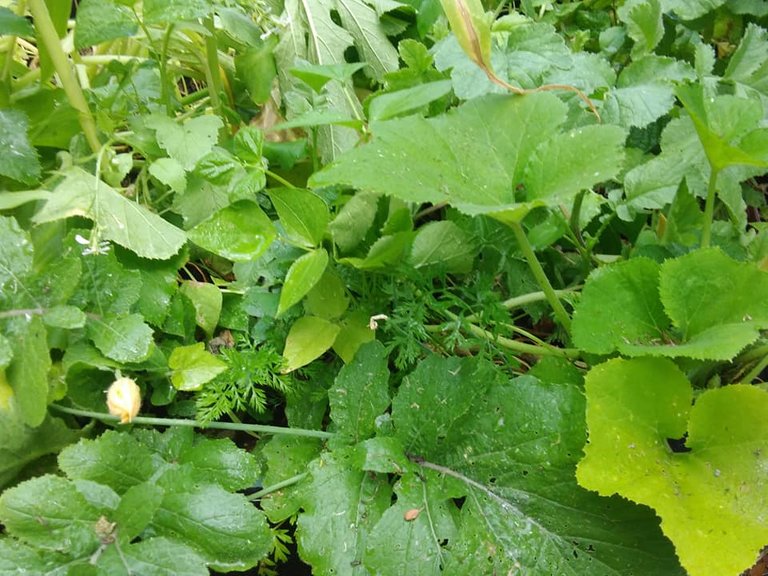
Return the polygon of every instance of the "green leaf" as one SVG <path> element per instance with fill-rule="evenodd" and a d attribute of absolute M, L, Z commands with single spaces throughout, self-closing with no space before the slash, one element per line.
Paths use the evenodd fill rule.
<path fill-rule="evenodd" d="M 478 66 L 491 69 L 491 23 L 480 0 L 439 0 L 450 24 L 451 29 L 465 54 Z"/>
<path fill-rule="evenodd" d="M 633 501 L 653 507 L 662 519 L 662 529 L 675 545 L 682 564 L 691 576 L 718 574 L 737 574 L 751 567 L 768 538 L 768 529 L 757 511 L 765 510 L 765 495 L 768 485 L 763 471 L 768 461 L 763 449 L 768 438 L 768 430 L 763 424 L 768 416 L 768 394 L 753 386 L 735 385 L 703 392 L 691 409 L 693 391 L 683 373 L 670 361 L 662 359 L 614 359 L 593 369 L 586 378 L 588 443 L 577 471 L 579 483 L 604 495 L 619 494 Z M 673 453 L 666 440 L 683 438 L 687 431 L 687 452 Z"/>
<path fill-rule="evenodd" d="M 109 486 L 119 494 L 125 493 L 129 488 L 144 483 L 152 477 L 161 464 L 148 448 L 141 444 L 132 435 L 109 430 L 94 440 L 83 439 L 78 444 L 65 448 L 59 455 L 58 460 L 59 466 L 70 479 L 88 480 Z"/>
<path fill-rule="evenodd" d="M 81 169 L 75 167 L 66 171 L 64 180 L 57 186 L 47 203 L 33 218 L 36 223 L 50 222 L 79 215 L 94 221 L 104 239 L 111 240 L 145 258 L 156 259 L 166 259 L 176 254 L 186 241 L 186 235 L 182 231 L 136 202 L 130 200 L 108 185 Z"/>
<path fill-rule="evenodd" d="M 164 490 L 152 482 L 147 482 L 134 485 L 125 491 L 115 512 L 113 520 L 117 523 L 118 534 L 122 541 L 129 542 L 141 534 L 150 523 L 155 513 L 160 506 L 164 496 Z"/>
<path fill-rule="evenodd" d="M 375 342 L 361 346 L 352 362 L 341 369 L 328 393 L 331 413 L 331 418 L 338 428 L 338 432 L 352 442 L 357 443 L 372 436 L 376 431 L 375 421 L 378 416 L 383 413 L 389 405 L 389 371 L 387 365 L 387 352 L 382 344 Z"/>
<path fill-rule="evenodd" d="M 282 188 L 280 189 L 271 189 L 268 193 L 283 226 L 290 237 L 300 240 L 305 246 L 312 247 L 318 246 L 322 241 L 330 219 L 327 205 L 319 196 L 307 190 L 292 188 Z"/>
<path fill-rule="evenodd" d="M 182 194 L 185 190 L 187 185 L 186 175 L 184 169 L 179 162 L 171 158 L 158 158 L 149 165 L 149 174 L 178 194 Z"/>
<path fill-rule="evenodd" d="M 190 118 L 180 125 L 172 119 L 164 116 L 153 117 L 152 125 L 156 132 L 157 142 L 161 148 L 167 151 L 170 157 L 180 163 L 185 170 L 192 170 L 200 159 L 212 150 L 218 139 L 218 131 L 224 125 L 218 116 L 207 115 Z"/>
<path fill-rule="evenodd" d="M 359 567 L 368 543 L 369 532 L 390 504 L 391 490 L 385 476 L 353 469 L 343 457 L 325 453 L 309 465 L 311 480 L 303 492 L 303 512 L 297 522 L 296 535 L 299 553 L 302 559 L 311 565 L 316 573 L 340 576 L 353 576 L 361 571 Z"/>
<path fill-rule="evenodd" d="M 350 363 L 353 359 L 357 351 L 362 345 L 375 339 L 375 332 L 370 327 L 370 316 L 361 310 L 356 310 L 346 315 L 340 322 L 340 329 L 336 338 L 333 343 L 333 349 L 342 359 L 346 363 Z"/>
<path fill-rule="evenodd" d="M 399 68 L 399 60 L 397 50 L 390 42 L 375 10 L 362 0 L 336 0 L 336 10 L 343 26 L 351 34 L 361 60 L 367 64 L 366 70 L 377 82 L 383 82 L 385 74 L 395 71 Z"/>
<path fill-rule="evenodd" d="M 43 322 L 48 326 L 67 329 L 71 329 L 82 328 L 86 323 L 87 318 L 85 313 L 77 307 L 64 305 L 52 307 L 46 310 L 42 317 Z"/>
<path fill-rule="evenodd" d="M 358 193 L 347 201 L 330 224 L 329 229 L 334 241 L 343 252 L 349 252 L 361 243 L 374 222 L 378 207 L 378 195 Z"/>
<path fill-rule="evenodd" d="M 295 260 L 289 268 L 281 291 L 277 313 L 278 317 L 303 298 L 317 283 L 323 275 L 328 264 L 329 257 L 326 251 L 321 248 L 307 253 Z"/>
<path fill-rule="evenodd" d="M 30 144 L 28 137 L 28 118 L 22 111 L 7 108 L 0 110 L 0 149 L 5 151 L 0 160 L 0 174 L 26 184 L 34 184 L 40 179 L 41 167 L 37 152 Z"/>
<path fill-rule="evenodd" d="M 21 229 L 15 219 L 11 217 L 0 217 L 0 286 L 6 294 L 14 293 L 25 288 L 21 279 L 28 275 L 32 268 L 33 256 L 33 247 L 29 233 Z"/>
<path fill-rule="evenodd" d="M 260 467 L 253 455 L 235 445 L 233 441 L 225 438 L 219 439 L 209 439 L 199 435 L 196 439 L 195 444 L 182 450 L 177 459 L 178 463 L 190 465 L 195 469 L 191 479 L 200 483 L 215 483 L 230 491 L 235 491 L 253 487 L 259 479 Z"/>
<path fill-rule="evenodd" d="M 724 4 L 726 0 L 664 0 L 664 12 L 672 11 L 683 20 L 693 20 L 715 10 Z"/>
<path fill-rule="evenodd" d="M 234 59 L 236 75 L 245 85 L 252 101 L 257 104 L 263 104 L 269 99 L 274 79 L 277 74 L 273 53 L 275 46 L 274 41 L 267 41 L 255 46 L 250 46 L 244 50 L 237 53 Z"/>
<path fill-rule="evenodd" d="M 310 291 L 308 292 L 304 301 L 304 308 L 307 314 L 317 316 L 329 320 L 335 319 L 343 315 L 349 307 L 350 299 L 347 293 L 345 284 L 333 269 L 329 267 L 325 271 L 320 279 Z"/>
<path fill-rule="evenodd" d="M 173 349 L 168 360 L 169 367 L 172 371 L 170 378 L 173 385 L 177 390 L 188 391 L 198 390 L 206 383 L 213 379 L 219 374 L 227 370 L 228 364 L 206 350 L 202 342 L 187 346 L 179 346 Z"/>
<path fill-rule="evenodd" d="M 450 80 L 440 80 L 393 92 L 376 94 L 371 100 L 369 107 L 369 117 L 371 121 L 378 121 L 385 120 L 416 111 L 432 102 L 449 94 L 453 88 Z"/>
<path fill-rule="evenodd" d="M 143 11 L 144 20 L 148 24 L 158 24 L 175 23 L 181 21 L 185 21 L 196 20 L 210 15 L 212 9 L 208 0 L 144 0 Z"/>
<path fill-rule="evenodd" d="M 153 526 L 159 535 L 177 539 L 194 548 L 213 569 L 219 572 L 246 570 L 254 566 L 270 551 L 272 536 L 264 515 L 241 494 L 233 494 L 216 485 L 204 484 L 190 492 L 183 491 L 167 493 L 153 521 Z"/>
<path fill-rule="evenodd" d="M 332 80 L 336 80 L 342 82 L 350 79 L 355 72 L 365 67 L 362 63 L 315 64 L 314 64 L 304 62 L 297 65 L 290 69 L 290 73 L 304 82 L 312 88 L 315 92 L 320 93 L 325 86 Z"/>
<path fill-rule="evenodd" d="M 728 65 L 723 76 L 724 79 L 740 83 L 753 88 L 763 93 L 768 93 L 768 82 L 766 78 L 766 71 L 768 67 L 768 31 L 753 23 L 749 23 L 738 47 L 729 60 Z"/>
<path fill-rule="evenodd" d="M 130 314 L 125 316 L 109 316 L 98 319 L 91 319 L 88 326 L 88 332 L 97 348 L 107 357 L 120 362 L 140 362 L 147 359 L 150 355 L 153 342 L 153 330 L 144 321 L 143 317 L 139 314 Z"/>
<path fill-rule="evenodd" d="M 75 34 L 75 48 L 79 50 L 88 47 L 108 41 L 133 35 L 138 30 L 138 24 L 131 9 L 112 0 L 83 0 L 77 7 Z"/>
<path fill-rule="evenodd" d="M 642 128 L 650 124 L 666 114 L 672 109 L 675 100 L 673 88 L 660 84 L 648 83 L 613 89 L 608 92 L 600 112 L 604 122 L 613 123 L 626 128 L 636 127 Z"/>
<path fill-rule="evenodd" d="M 31 36 L 35 33 L 31 24 L 26 18 L 17 15 L 7 7 L 0 7 L 0 35 L 19 36 Z"/>
<path fill-rule="evenodd" d="M 265 487 L 271 486 L 300 474 L 306 473 L 309 463 L 319 455 L 321 444 L 318 439 L 292 437 L 283 435 L 275 435 L 267 443 L 261 451 L 261 455 L 264 459 L 266 466 L 266 471 L 263 478 L 263 483 Z M 268 494 L 260 499 L 260 505 L 271 522 L 279 523 L 297 514 L 301 506 L 301 494 L 303 485 L 297 484 Z"/>
<path fill-rule="evenodd" d="M 161 537 L 154 537 L 134 543 L 121 545 L 119 553 L 114 545 L 109 547 L 105 553 L 100 556 L 97 563 L 101 573 L 118 576 L 138 574 L 145 576 L 169 576 L 173 574 L 183 574 L 187 576 L 205 576 L 209 574 L 205 561 L 196 551 L 185 544 L 173 539 Z"/>
<path fill-rule="evenodd" d="M 420 228 L 413 242 L 409 259 L 410 263 L 416 268 L 425 268 L 434 267 L 443 272 L 456 273 L 465 273 L 470 271 L 474 262 L 476 249 L 472 240 L 458 225 L 450 221 L 442 221 L 438 222 L 431 222 Z"/>
<path fill-rule="evenodd" d="M 504 218 L 520 219 L 533 207 L 569 203 L 580 190 L 615 177 L 623 157 L 624 131 L 614 126 L 590 126 L 562 134 L 559 129 L 565 120 L 566 107 L 553 95 L 541 93 L 518 97 L 487 97 L 471 101 L 445 116 L 429 119 L 411 117 L 381 122 L 372 126 L 374 137 L 370 143 L 349 152 L 336 163 L 313 175 L 310 181 L 313 186 L 337 184 L 349 185 L 363 191 L 391 195 L 410 202 L 448 202 L 468 214 L 494 213 Z M 418 162 L 402 162 L 402 158 L 419 158 Z M 531 117 L 538 118 L 535 127 L 528 122 Z"/>
<path fill-rule="evenodd" d="M 597 269 L 591 273 L 584 287 L 581 300 L 577 303 L 573 318 L 572 333 L 575 345 L 585 351 L 597 354 L 608 354 L 626 344 L 639 344 L 660 343 L 670 323 L 660 300 L 658 291 L 660 268 L 659 263 L 643 258 L 633 259 Z"/>
<path fill-rule="evenodd" d="M 662 18 L 662 5 L 660 0 L 632 0 L 621 6 L 617 12 L 618 16 L 626 23 L 628 35 L 635 43 L 632 49 L 632 55 L 635 59 L 654 50 L 663 37 L 664 29 Z"/>
<path fill-rule="evenodd" d="M 243 200 L 220 210 L 188 231 L 189 239 L 196 244 L 212 252 L 235 262 L 244 262 L 256 259 L 264 253 L 276 236 L 274 226 L 267 216 L 257 204 L 251 201 Z"/>
<path fill-rule="evenodd" d="M 17 318 L 10 322 L 6 334 L 13 347 L 13 358 L 6 371 L 7 382 L 13 390 L 14 397 L 22 420 L 30 427 L 39 426 L 46 417 L 48 398 L 48 375 L 51 365 L 45 326 L 39 317 L 35 316 L 27 320 Z"/>
<path fill-rule="evenodd" d="M 69 558 L 63 554 L 58 554 L 54 552 L 48 552 L 42 553 L 37 549 L 10 538 L 2 538 L 0 542 L 0 574 L 7 575 L 30 573 L 48 576 L 63 576 L 64 573 L 58 571 L 57 567 L 67 562 Z"/>
<path fill-rule="evenodd" d="M 296 321 L 291 327 L 287 336 L 283 356 L 287 362 L 282 372 L 290 372 L 311 362 L 331 348 L 340 329 L 339 326 L 321 318 L 310 316 L 304 316 Z"/>
<path fill-rule="evenodd" d="M 0 497 L 0 519 L 10 534 L 41 549 L 65 552 L 74 556 L 83 556 L 95 551 L 100 545 L 94 526 L 101 514 L 100 510 L 92 506 L 79 491 L 73 483 L 61 477 L 46 475 L 28 481 L 7 490 Z"/>
<path fill-rule="evenodd" d="M 223 297 L 221 291 L 216 285 L 204 282 L 190 281 L 185 281 L 179 286 L 180 293 L 186 296 L 193 304 L 195 311 L 195 321 L 210 337 L 218 324 L 223 302 Z"/>
<path fill-rule="evenodd" d="M 105 253 L 88 255 L 87 259 L 82 257 L 82 277 L 77 285 L 77 289 L 70 303 L 84 309 L 90 308 L 100 315 L 123 315 L 128 313 L 140 298 L 142 289 L 141 272 L 126 269 L 117 259 L 112 251 Z M 57 274 L 55 280 L 61 284 L 66 278 L 66 270 L 61 275 Z"/>

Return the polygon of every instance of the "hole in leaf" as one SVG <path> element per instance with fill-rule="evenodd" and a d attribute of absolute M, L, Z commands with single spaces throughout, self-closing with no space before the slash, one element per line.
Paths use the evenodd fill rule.
<path fill-rule="evenodd" d="M 523 470 L 522 473 L 523 476 L 527 476 L 529 472 L 527 471 L 529 470 Z"/>
<path fill-rule="evenodd" d="M 458 509 L 462 509 L 463 506 L 466 500 L 466 497 L 462 497 L 460 498 L 454 498 L 453 501 L 456 506 Z"/>
<path fill-rule="evenodd" d="M 690 452 L 691 450 L 686 444 L 687 434 L 679 439 L 674 439 L 668 438 L 667 443 L 672 452 L 677 453 L 681 453 Z"/>

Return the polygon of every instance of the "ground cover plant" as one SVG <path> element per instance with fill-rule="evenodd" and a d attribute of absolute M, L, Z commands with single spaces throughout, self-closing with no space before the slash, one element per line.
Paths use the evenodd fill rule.
<path fill-rule="evenodd" d="M 0 574 L 208 574 L 425 575 L 754 576 L 768 569 L 768 132 L 768 6 L 760 0 L 493 0 L 79 0 L 0 0 Z"/>

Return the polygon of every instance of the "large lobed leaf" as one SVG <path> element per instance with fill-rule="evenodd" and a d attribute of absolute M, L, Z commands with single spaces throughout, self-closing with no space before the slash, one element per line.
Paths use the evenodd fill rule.
<path fill-rule="evenodd" d="M 768 393 L 753 386 L 736 385 L 703 392 L 691 409 L 693 390 L 683 373 L 667 359 L 642 358 L 629 360 L 615 359 L 594 368 L 586 378 L 588 442 L 577 472 L 579 483 L 606 496 L 618 494 L 636 502 L 652 506 L 662 519 L 662 529 L 675 545 L 682 564 L 691 576 L 738 574 L 754 564 L 761 549 L 768 541 L 768 525 L 765 520 L 768 503 L 768 483 L 765 472 L 768 461 L 765 450 L 768 433 Z M 687 452 L 675 453 L 670 449 L 667 440 L 686 436 Z"/>
<path fill-rule="evenodd" d="M 372 124 L 373 141 L 349 152 L 336 162 L 310 178 L 314 186 L 340 184 L 354 187 L 361 191 L 390 195 L 412 202 L 448 202 L 468 214 L 490 214 L 505 219 L 521 219 L 532 207 L 570 204 L 579 191 L 612 178 L 618 173 L 623 157 L 624 130 L 614 126 L 590 126 L 563 132 L 567 107 L 552 94 L 540 93 L 522 97 L 490 96 L 471 101 L 441 117 L 426 119 L 415 116 Z"/>

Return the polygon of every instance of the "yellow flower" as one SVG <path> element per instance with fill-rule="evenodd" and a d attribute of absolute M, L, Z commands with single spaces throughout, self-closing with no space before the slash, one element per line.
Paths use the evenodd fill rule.
<path fill-rule="evenodd" d="M 107 404 L 110 414 L 121 417 L 120 423 L 126 423 L 131 422 L 134 417 L 138 414 L 141 404 L 141 395 L 139 387 L 132 378 L 122 377 L 114 381 L 107 391 Z"/>

